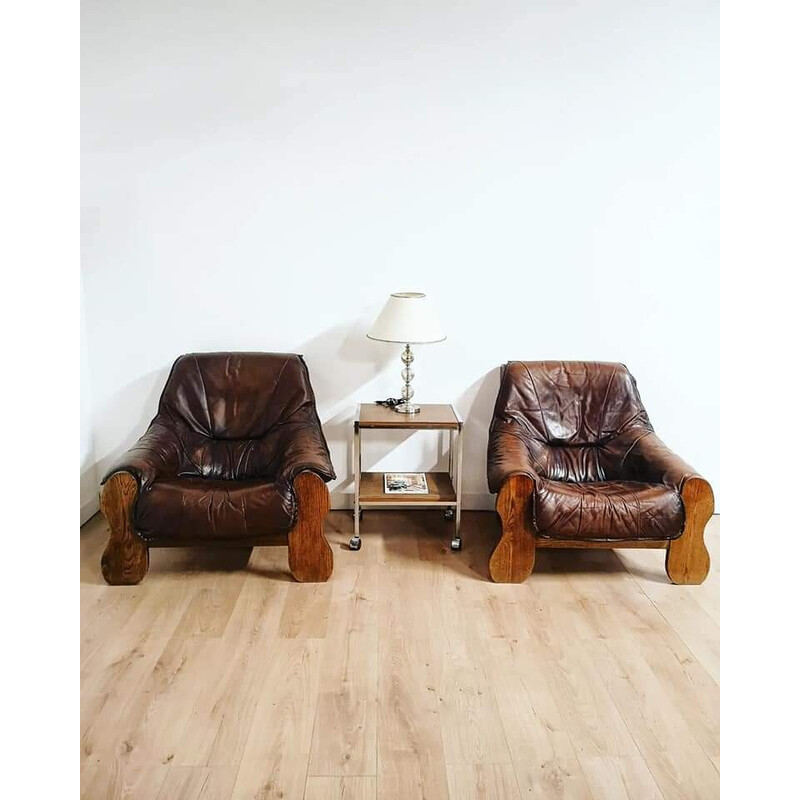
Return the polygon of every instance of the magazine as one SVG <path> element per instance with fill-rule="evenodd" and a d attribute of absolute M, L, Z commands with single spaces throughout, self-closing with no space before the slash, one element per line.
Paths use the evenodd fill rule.
<path fill-rule="evenodd" d="M 428 494 L 428 486 L 425 473 L 384 473 L 384 494 Z"/>

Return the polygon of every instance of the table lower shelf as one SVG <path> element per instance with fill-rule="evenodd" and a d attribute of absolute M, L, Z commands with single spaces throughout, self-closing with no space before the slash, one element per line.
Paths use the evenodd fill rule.
<path fill-rule="evenodd" d="M 429 490 L 428 494 L 385 494 L 384 489 L 384 472 L 361 472 L 359 503 L 362 507 L 368 506 L 395 505 L 455 505 L 457 501 L 456 494 L 449 474 L 445 472 L 425 472 L 426 478 Z"/>

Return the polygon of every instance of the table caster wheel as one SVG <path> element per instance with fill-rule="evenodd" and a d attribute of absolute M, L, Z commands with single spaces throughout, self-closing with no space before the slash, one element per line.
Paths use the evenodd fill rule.
<path fill-rule="evenodd" d="M 455 514 L 454 508 L 446 508 L 444 511 L 444 519 L 448 521 L 453 521 Z"/>
<path fill-rule="evenodd" d="M 452 538 L 450 546 L 451 546 L 451 550 L 456 551 L 460 551 L 462 547 L 462 542 L 461 538 Z"/>
<path fill-rule="evenodd" d="M 357 551 L 361 549 L 361 537 L 352 537 L 349 542 L 349 548 L 353 551 Z"/>

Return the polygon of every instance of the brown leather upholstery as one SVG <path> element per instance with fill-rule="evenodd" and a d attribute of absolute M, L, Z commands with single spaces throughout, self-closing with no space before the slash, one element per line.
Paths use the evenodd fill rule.
<path fill-rule="evenodd" d="M 165 537 L 188 544 L 209 543 L 222 538 L 233 541 L 243 541 L 282 531 L 288 531 L 292 523 L 294 511 L 291 495 L 278 489 L 277 484 L 260 481 L 221 481 L 199 478 L 156 481 L 138 500 L 135 515 L 137 532 L 149 543 Z"/>
<path fill-rule="evenodd" d="M 533 508 L 535 533 L 543 538 L 607 541 L 631 539 L 661 540 L 678 538 L 683 530 L 685 513 L 679 492 L 687 478 L 697 476 L 693 469 L 664 445 L 654 432 L 640 398 L 634 378 L 623 364 L 588 362 L 513 362 L 504 367 L 489 436 L 488 479 L 490 490 L 497 493 L 506 477 L 516 474 L 529 475 L 534 481 Z"/>
<path fill-rule="evenodd" d="M 160 400 L 157 414 L 142 438 L 111 467 L 103 482 L 116 472 L 127 471 L 137 479 L 139 494 L 134 511 L 136 531 L 150 544 L 174 544 L 220 540 L 248 541 L 291 529 L 298 511 L 291 481 L 302 471 L 311 470 L 327 482 L 335 476 L 317 413 L 307 367 L 299 355 L 263 353 L 213 353 L 183 355 L 175 361 Z"/>

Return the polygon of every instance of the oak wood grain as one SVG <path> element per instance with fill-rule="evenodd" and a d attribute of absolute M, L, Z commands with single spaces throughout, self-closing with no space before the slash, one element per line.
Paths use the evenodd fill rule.
<path fill-rule="evenodd" d="M 375 800 L 377 792 L 377 779 L 373 776 L 360 776 L 356 777 L 309 777 L 306 784 L 304 800 Z"/>
<path fill-rule="evenodd" d="M 714 498 L 710 484 L 700 477 L 687 480 L 683 487 L 681 494 L 686 519 L 683 534 L 669 544 L 666 557 L 666 571 L 671 581 L 676 584 L 693 585 L 701 584 L 708 575 L 710 568 L 710 557 L 704 542 L 704 531 L 714 509 Z"/>
<path fill-rule="evenodd" d="M 329 491 L 320 477 L 312 472 L 302 472 L 295 479 L 293 484 L 298 506 L 297 517 L 294 527 L 290 530 L 288 539 L 290 571 L 298 582 L 323 582 L 328 580 L 333 569 L 333 555 L 324 533 L 324 523 L 330 507 Z"/>
<path fill-rule="evenodd" d="M 247 566 L 212 548 L 153 549 L 147 582 L 123 589 L 104 584 L 98 560 L 109 528 L 99 515 L 81 529 L 81 775 L 82 797 L 185 798 L 228 800 L 246 798 L 396 800 L 541 797 L 598 800 L 696 800 L 719 796 L 719 620 L 719 517 L 712 518 L 705 533 L 713 569 L 703 586 L 673 586 L 664 575 L 662 550 L 572 550 L 536 548 L 536 578 L 514 586 L 487 581 L 486 566 L 498 536 L 494 513 L 466 512 L 463 522 L 468 548 L 455 553 L 441 543 L 442 513 L 432 510 L 413 515 L 392 511 L 365 516 L 362 551 L 349 551 L 352 512 L 332 511 L 325 524 L 336 567 L 327 584 L 298 584 L 287 575 L 287 547 L 256 547 Z"/>
<path fill-rule="evenodd" d="M 536 540 L 536 547 L 544 549 L 664 549 L 669 546 L 669 540 L 625 540 L 597 541 L 554 539 L 538 536 Z"/>
<path fill-rule="evenodd" d="M 459 429 L 462 424 L 451 405 L 447 404 L 422 404 L 418 413 L 409 415 L 375 404 L 360 404 L 357 423 L 359 427 L 366 429 L 432 429 L 436 430 L 447 429 Z"/>
<path fill-rule="evenodd" d="M 107 546 L 101 558 L 101 568 L 104 579 L 111 585 L 136 585 L 146 576 L 149 565 L 148 546 L 133 528 L 132 512 L 138 493 L 138 486 L 134 477 L 128 472 L 120 472 L 111 476 L 104 484 L 100 500 L 100 508 L 109 525 L 111 532 Z"/>
<path fill-rule="evenodd" d="M 429 492 L 425 494 L 388 494 L 384 492 L 384 472 L 362 472 L 359 499 L 360 505 L 377 504 L 397 505 L 408 503 L 429 503 L 438 502 L 456 504 L 456 496 L 451 477 L 445 472 L 425 472 Z"/>
<path fill-rule="evenodd" d="M 533 529 L 533 518 L 532 503 L 533 481 L 528 475 L 513 475 L 505 480 L 499 491 L 496 502 L 496 511 L 501 520 L 502 534 L 489 562 L 489 572 L 493 581 L 500 583 L 522 583 L 531 573 L 535 559 L 535 533 Z"/>

